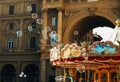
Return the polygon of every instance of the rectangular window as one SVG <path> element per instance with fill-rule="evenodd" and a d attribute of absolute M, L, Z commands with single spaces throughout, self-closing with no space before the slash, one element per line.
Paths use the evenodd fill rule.
<path fill-rule="evenodd" d="M 12 5 L 10 6 L 9 7 L 9 15 L 13 15 L 14 13 L 14 6 Z"/>
<path fill-rule="evenodd" d="M 14 28 L 14 23 L 10 23 L 9 28 L 9 30 L 13 30 Z"/>
<path fill-rule="evenodd" d="M 52 17 L 52 26 L 57 26 L 57 21 L 58 23 L 57 18 L 57 17 Z"/>
<path fill-rule="evenodd" d="M 31 13 L 36 13 L 36 4 L 32 4 L 31 7 L 32 5 L 32 9 Z"/>
<path fill-rule="evenodd" d="M 36 27 L 36 22 L 32 22 L 32 28 L 35 29 Z"/>
<path fill-rule="evenodd" d="M 36 48 L 36 37 L 31 37 L 30 40 L 30 48 Z"/>
<path fill-rule="evenodd" d="M 10 38 L 8 40 L 8 48 L 13 48 L 13 40 L 14 39 Z"/>

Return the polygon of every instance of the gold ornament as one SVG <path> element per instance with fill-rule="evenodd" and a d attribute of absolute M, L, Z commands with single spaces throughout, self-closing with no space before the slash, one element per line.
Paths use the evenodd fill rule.
<path fill-rule="evenodd" d="M 116 22 L 117 26 L 120 26 L 120 19 L 118 19 L 114 22 Z"/>

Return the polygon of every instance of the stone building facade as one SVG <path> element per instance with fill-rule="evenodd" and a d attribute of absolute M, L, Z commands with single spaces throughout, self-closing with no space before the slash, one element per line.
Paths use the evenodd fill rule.
<path fill-rule="evenodd" d="M 51 46 L 50 41 L 50 37 L 45 37 L 50 34 L 48 33 L 51 31 L 55 31 L 58 33 L 59 37 L 58 43 L 71 43 L 75 41 L 77 41 L 77 42 L 86 40 L 87 41 L 93 41 L 92 29 L 97 27 L 100 26 L 108 26 L 112 28 L 114 28 L 116 19 L 120 18 L 120 1 L 118 0 L 9 0 L 1 0 L 0 3 L 0 82 L 50 82 L 54 80 L 55 71 L 54 73 L 55 68 L 50 66 L 49 55 L 49 49 Z M 38 24 L 36 23 L 36 19 L 32 19 L 31 15 L 33 14 L 31 13 L 37 13 L 39 18 L 40 16 L 43 20 L 43 24 Z M 27 11 L 27 6 L 31 6 L 33 10 L 31 12 Z M 76 36 L 73 34 L 76 30 L 80 33 Z M 53 77 L 53 79 L 49 79 L 49 77 Z M 30 26 L 32 26 L 32 30 L 31 27 L 29 29 L 29 25 Z M 47 33 L 46 31 L 47 28 Z"/>
<path fill-rule="evenodd" d="M 37 24 L 36 23 L 36 19 L 32 19 L 31 15 L 34 13 L 37 13 L 39 18 L 40 16 L 41 18 L 41 1 L 37 0 L 1 0 L 0 3 L 0 82 L 39 82 L 40 80 L 40 76 L 41 70 L 40 72 L 41 66 L 41 62 L 39 50 L 40 38 L 41 37 L 40 34 L 41 25 Z M 28 11 L 27 9 L 29 5 L 30 6 L 32 7 L 32 11 Z"/>

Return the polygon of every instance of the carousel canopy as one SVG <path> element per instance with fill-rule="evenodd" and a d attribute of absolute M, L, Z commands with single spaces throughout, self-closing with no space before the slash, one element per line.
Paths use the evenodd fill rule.
<path fill-rule="evenodd" d="M 70 67 L 68 66 L 75 68 L 73 67 L 79 63 L 81 63 L 87 66 L 89 61 L 89 66 L 91 63 L 91 67 L 92 65 L 95 66 L 100 66 L 115 65 L 120 64 L 119 61 L 120 63 L 120 56 L 118 52 L 119 48 L 120 47 L 114 44 L 110 41 L 100 42 L 102 41 L 98 41 L 94 42 L 94 43 L 90 45 L 89 42 L 82 42 L 82 43 L 78 45 L 77 43 L 67 44 L 63 46 L 58 45 L 54 46 L 51 50 L 50 48 L 50 60 L 52 64 L 52 65 L 63 66 L 65 63 L 66 67 Z M 85 62 L 86 61 L 88 62 Z"/>

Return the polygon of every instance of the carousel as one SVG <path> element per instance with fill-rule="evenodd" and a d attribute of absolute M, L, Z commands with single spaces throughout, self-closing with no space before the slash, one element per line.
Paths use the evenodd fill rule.
<path fill-rule="evenodd" d="M 58 44 L 51 48 L 50 51 L 50 61 L 52 65 L 52 66 L 56 67 L 56 76 L 55 78 L 56 82 L 120 82 L 120 48 L 119 43 L 120 45 L 120 39 L 117 39 L 115 36 L 117 36 L 118 32 L 115 33 L 117 33 L 114 37 L 115 37 L 116 43 L 112 42 L 113 38 L 113 36 L 111 41 L 109 38 L 109 41 L 97 41 L 91 44 L 88 42 L 84 41 L 79 44 L 77 43 L 68 44 L 64 45 Z M 114 28 L 118 27 L 120 28 L 118 25 Z"/>

